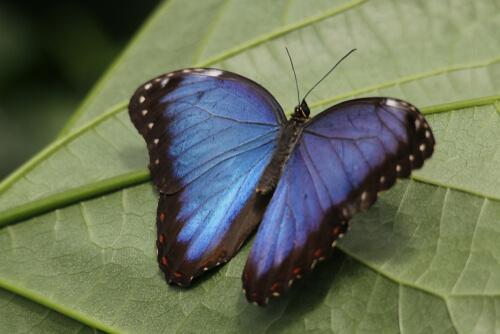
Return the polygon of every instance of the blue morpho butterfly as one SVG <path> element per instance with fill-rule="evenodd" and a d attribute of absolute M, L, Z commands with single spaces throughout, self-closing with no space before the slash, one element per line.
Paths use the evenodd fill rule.
<path fill-rule="evenodd" d="M 248 301 L 264 306 L 271 295 L 285 294 L 294 279 L 309 273 L 316 262 L 329 255 L 337 239 L 346 232 L 349 221 L 355 212 L 367 209 L 374 203 L 380 191 L 390 188 L 398 178 L 407 178 L 413 169 L 420 168 L 433 151 L 435 142 L 430 128 L 421 113 L 409 103 L 388 97 L 361 98 L 337 104 L 309 120 L 310 111 L 304 97 L 288 120 L 275 98 L 260 85 L 242 76 L 226 71 L 207 68 L 196 68 L 175 71 L 153 79 L 141 86 L 130 99 L 129 111 L 132 122 L 146 141 L 150 157 L 149 170 L 155 186 L 160 193 L 157 214 L 157 260 L 167 282 L 188 286 L 193 278 L 212 268 L 230 260 L 257 225 L 261 222 L 242 275 L 243 287 Z"/>

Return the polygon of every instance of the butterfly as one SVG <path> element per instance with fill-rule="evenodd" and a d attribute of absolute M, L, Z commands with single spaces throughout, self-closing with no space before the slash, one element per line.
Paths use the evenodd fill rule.
<path fill-rule="evenodd" d="M 422 167 L 424 161 L 432 155 L 435 143 L 431 129 L 418 109 L 405 101 L 386 97 L 360 98 L 334 105 L 311 119 L 310 110 L 304 97 L 288 120 L 278 102 L 265 88 L 249 79 L 231 72 L 209 68 L 189 68 L 162 75 L 141 85 L 130 99 L 129 114 L 133 123 L 146 142 L 150 158 L 149 169 L 154 185 L 160 194 L 157 211 L 157 260 L 167 282 L 189 287 L 193 278 L 231 259 L 251 233 L 260 224 L 242 274 L 243 288 L 248 301 L 261 306 L 266 304 L 270 296 L 285 294 L 294 279 L 308 274 L 318 261 L 330 255 L 337 239 L 343 236 L 354 213 L 368 209 L 376 200 L 378 193 L 389 188 L 399 179 L 409 177 L 412 170 Z"/>

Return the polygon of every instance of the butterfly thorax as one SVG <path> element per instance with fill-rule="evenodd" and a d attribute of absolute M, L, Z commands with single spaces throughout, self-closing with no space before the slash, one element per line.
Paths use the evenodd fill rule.
<path fill-rule="evenodd" d="M 296 115 L 298 106 L 293 114 L 281 131 L 277 144 L 276 150 L 265 169 L 257 185 L 256 191 L 262 194 L 271 194 L 275 189 L 279 180 L 280 180 L 282 174 L 286 163 L 301 134 L 303 125 L 303 123 L 308 119 L 303 117 L 297 117 L 300 115 Z M 298 111 L 302 114 L 302 110 Z"/>

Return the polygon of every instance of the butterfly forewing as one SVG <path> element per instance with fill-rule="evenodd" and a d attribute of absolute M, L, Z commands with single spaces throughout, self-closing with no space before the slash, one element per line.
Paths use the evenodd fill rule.
<path fill-rule="evenodd" d="M 303 125 L 301 134 L 292 152 L 266 212 L 250 252 L 243 274 L 243 287 L 249 301 L 263 306 L 270 296 L 284 294 L 294 278 L 307 274 L 318 260 L 329 255 L 336 240 L 346 232 L 349 220 L 355 212 L 366 209 L 374 203 L 379 192 L 392 186 L 398 178 L 408 177 L 413 169 L 420 168 L 433 151 L 434 141 L 431 130 L 423 117 L 415 107 L 403 101 L 386 98 L 367 98 L 345 102 L 330 108 Z"/>
<path fill-rule="evenodd" d="M 170 73 L 149 81 L 138 89 L 131 99 L 129 109 L 131 119 L 146 141 L 150 157 L 149 169 L 156 187 L 161 192 L 157 213 L 157 233 L 158 263 L 168 281 L 188 286 L 193 277 L 231 258 L 260 220 L 267 204 L 254 191 L 256 184 L 274 151 L 277 137 L 285 118 L 280 106 L 264 88 L 250 80 L 229 72 L 211 69 L 189 69 Z"/>

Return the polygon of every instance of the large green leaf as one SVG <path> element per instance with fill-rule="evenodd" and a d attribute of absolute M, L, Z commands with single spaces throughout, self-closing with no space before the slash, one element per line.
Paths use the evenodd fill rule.
<path fill-rule="evenodd" d="M 0 283 L 0 332 L 77 332 L 97 330 L 123 332 L 368 332 L 488 333 L 498 332 L 500 293 L 500 153 L 500 24 L 500 7 L 496 0 L 415 1 L 411 0 L 333 1 L 173 0 L 160 7 L 82 105 L 57 141 L 0 184 Z M 287 111 L 293 109 L 297 94 L 284 46 L 290 48 L 302 91 L 310 87 L 343 55 L 352 48 L 359 49 L 307 98 L 315 113 L 336 102 L 359 96 L 382 95 L 405 99 L 423 109 L 437 138 L 436 152 L 425 168 L 381 196 L 374 208 L 356 216 L 347 235 L 339 245 L 333 257 L 319 264 L 310 277 L 296 282 L 287 296 L 273 299 L 264 310 L 247 303 L 241 291 L 241 273 L 251 242 L 228 264 L 205 274 L 188 289 L 167 285 L 157 267 L 155 248 L 155 211 L 157 196 L 145 169 L 148 160 L 145 144 L 128 120 L 126 101 L 138 85 L 154 76 L 182 67 L 209 66 L 232 70 L 261 83 L 273 93 Z"/>

